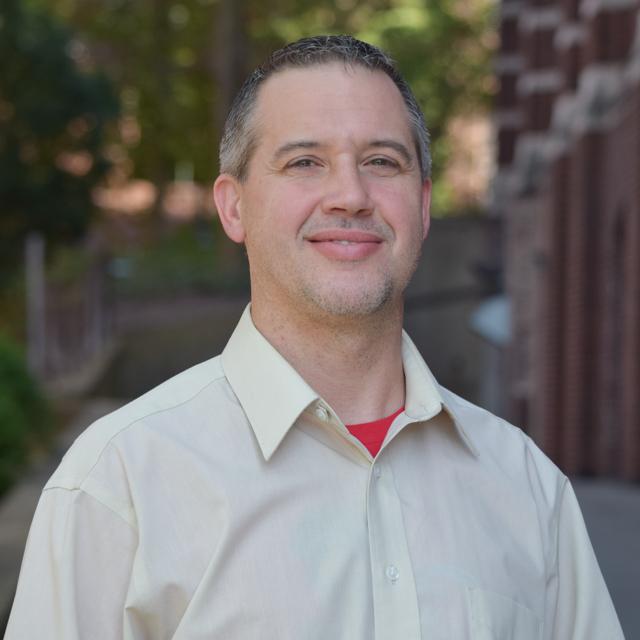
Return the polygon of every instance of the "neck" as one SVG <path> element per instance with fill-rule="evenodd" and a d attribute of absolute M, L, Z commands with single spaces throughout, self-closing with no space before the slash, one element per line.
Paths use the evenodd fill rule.
<path fill-rule="evenodd" d="M 252 302 L 252 318 L 257 328 L 318 394 L 327 401 L 345 424 L 362 423 L 378 419 L 391 414 L 403 405 L 405 394 L 401 348 L 403 311 L 401 302 L 366 317 L 338 317 L 313 313 L 282 311 L 283 305 L 263 304 L 255 298 Z"/>

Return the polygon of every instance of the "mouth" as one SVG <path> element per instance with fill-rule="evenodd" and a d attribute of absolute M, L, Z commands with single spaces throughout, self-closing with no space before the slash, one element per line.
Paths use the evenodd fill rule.
<path fill-rule="evenodd" d="M 347 262 L 362 260 L 376 252 L 383 243 L 383 238 L 374 233 L 347 229 L 317 231 L 304 238 L 315 249 L 329 259 Z"/>
<path fill-rule="evenodd" d="M 363 243 L 382 243 L 382 238 L 378 235 L 373 233 L 358 230 L 342 229 L 336 230 L 327 230 L 319 231 L 305 237 L 306 240 L 312 242 L 332 242 L 344 245 Z"/>

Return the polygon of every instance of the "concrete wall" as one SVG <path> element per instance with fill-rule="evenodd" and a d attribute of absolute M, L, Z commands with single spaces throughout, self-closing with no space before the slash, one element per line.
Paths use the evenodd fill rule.
<path fill-rule="evenodd" d="M 499 222 L 483 217 L 461 217 L 433 220 L 429 236 L 425 244 L 421 262 L 407 293 L 407 307 L 405 327 L 440 383 L 473 402 L 487 405 L 489 400 L 483 381 L 492 357 L 491 349 L 484 340 L 470 329 L 469 318 L 490 291 L 491 274 L 500 262 L 499 235 Z"/>
<path fill-rule="evenodd" d="M 485 342 L 469 329 L 469 315 L 482 301 L 486 289 L 477 275 L 478 265 L 488 266 L 500 259 L 495 239 L 498 223 L 481 217 L 434 220 L 417 272 L 408 292 L 408 307 L 405 326 L 437 377 L 444 384 L 472 401 L 482 402 L 487 359 L 492 357 Z M 220 352 L 234 327 L 248 298 L 224 299 L 187 297 L 182 299 L 147 301 L 137 305 L 127 302 L 119 306 L 118 319 L 122 340 L 120 352 L 95 391 L 103 396 L 132 397 L 142 393 L 183 369 Z"/>

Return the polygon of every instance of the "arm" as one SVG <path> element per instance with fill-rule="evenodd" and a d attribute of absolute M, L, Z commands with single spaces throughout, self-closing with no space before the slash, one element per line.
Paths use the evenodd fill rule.
<path fill-rule="evenodd" d="M 548 593 L 547 609 L 548 613 L 545 635 L 547 639 L 578 640 L 606 639 L 611 640 L 625 640 L 612 602 L 592 548 L 581 512 L 573 489 L 567 479 L 562 490 L 558 514 L 557 531 L 556 570 L 553 575 Z"/>
<path fill-rule="evenodd" d="M 124 608 L 137 541 L 136 533 L 129 523 L 114 511 L 83 491 L 53 488 L 44 491 L 37 508 L 29 534 L 16 594 L 4 640 L 22 640 L 26 638 L 45 638 L 53 640 L 112 640 L 123 638 L 123 622 Z"/>

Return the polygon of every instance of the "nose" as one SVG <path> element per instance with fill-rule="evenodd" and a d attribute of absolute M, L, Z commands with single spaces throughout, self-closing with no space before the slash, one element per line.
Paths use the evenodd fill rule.
<path fill-rule="evenodd" d="M 373 207 L 368 187 L 357 166 L 349 165 L 345 163 L 333 169 L 326 178 L 326 191 L 322 203 L 323 212 L 330 214 L 367 215 L 371 213 Z"/>

